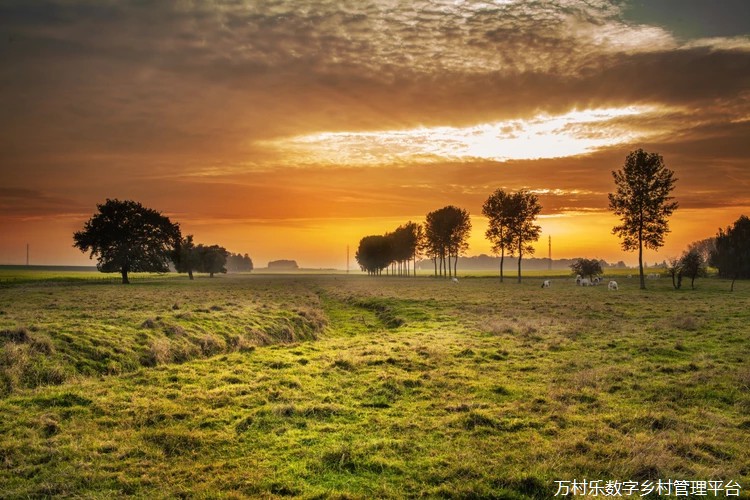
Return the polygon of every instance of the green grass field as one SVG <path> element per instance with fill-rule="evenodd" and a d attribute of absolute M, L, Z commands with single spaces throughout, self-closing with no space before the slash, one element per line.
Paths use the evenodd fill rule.
<path fill-rule="evenodd" d="M 750 498 L 750 285 L 741 281 L 730 294 L 728 281 L 699 279 L 696 290 L 673 290 L 668 279 L 651 280 L 647 291 L 638 290 L 637 278 L 617 277 L 621 290 L 576 287 L 569 276 L 552 276 L 552 288 L 540 289 L 542 275 L 531 276 L 518 286 L 511 275 L 503 285 L 494 277 L 466 277 L 455 284 L 443 279 L 306 274 L 221 276 L 190 281 L 184 276 L 140 276 L 126 287 L 110 279 L 46 273 L 14 279 L 0 272 L 0 498 L 78 497 L 211 498 L 552 498 L 561 480 L 722 480 L 741 484 L 740 498 Z"/>

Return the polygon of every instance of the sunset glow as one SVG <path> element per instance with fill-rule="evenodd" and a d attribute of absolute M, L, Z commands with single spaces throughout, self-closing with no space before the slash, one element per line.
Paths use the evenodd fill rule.
<path fill-rule="evenodd" d="M 599 149 L 646 139 L 654 133 L 636 129 L 632 123 L 618 121 L 619 118 L 645 116 L 655 109 L 651 107 L 628 107 L 619 108 L 573 111 L 558 116 L 540 115 L 529 119 L 509 120 L 466 127 L 423 127 L 407 130 L 364 132 L 329 132 L 268 141 L 260 144 L 280 150 L 291 164 L 374 165 L 407 162 L 424 163 L 461 160 L 490 160 L 499 161 L 565 157 L 589 153 Z"/>
<path fill-rule="evenodd" d="M 5 117 L 0 130 L 0 264 L 22 264 L 29 243 L 32 264 L 93 264 L 72 246 L 72 236 L 106 198 L 132 199 L 166 214 L 198 241 L 249 254 L 260 268 L 276 258 L 296 259 L 303 267 L 346 268 L 346 250 L 368 234 L 380 234 L 449 204 L 469 210 L 474 224 L 468 255 L 488 253 L 481 204 L 496 189 L 529 189 L 540 197 L 543 232 L 537 255 L 545 258 L 547 237 L 552 235 L 554 258 L 596 257 L 633 264 L 637 256 L 622 252 L 611 230 L 617 222 L 607 210 L 607 194 L 614 189 L 611 172 L 621 167 L 628 152 L 640 147 L 661 154 L 678 179 L 674 193 L 679 203 L 664 249 L 646 254 L 649 262 L 680 254 L 690 242 L 711 236 L 750 209 L 750 27 L 738 4 L 684 0 L 679 22 L 666 2 L 425 0 L 402 2 L 251 1 L 196 3 L 91 2 L 80 0 L 51 0 L 42 9 L 23 0 L 11 0 L 0 6 L 0 103 Z"/>

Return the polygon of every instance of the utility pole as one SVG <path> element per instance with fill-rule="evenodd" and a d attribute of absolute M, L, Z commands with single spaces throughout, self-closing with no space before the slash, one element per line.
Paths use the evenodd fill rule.
<path fill-rule="evenodd" d="M 549 257 L 548 269 L 551 270 L 552 268 L 552 261 L 551 242 L 551 236 L 552 235 L 548 236 L 548 259 Z"/>

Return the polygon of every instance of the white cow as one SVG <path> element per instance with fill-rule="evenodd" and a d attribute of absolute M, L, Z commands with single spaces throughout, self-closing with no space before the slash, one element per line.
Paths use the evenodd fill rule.
<path fill-rule="evenodd" d="M 576 280 L 575 280 L 577 285 L 579 285 L 581 284 L 582 276 L 579 274 L 580 275 L 576 275 Z"/>
<path fill-rule="evenodd" d="M 452 277 L 452 282 L 454 283 L 458 283 L 458 279 L 454 277 L 453 279 Z"/>
<path fill-rule="evenodd" d="M 551 284 L 550 280 L 544 280 L 542 286 L 542 288 L 548 288 L 552 285 Z"/>
<path fill-rule="evenodd" d="M 584 278 L 580 280 L 580 286 L 590 286 L 592 285 L 591 281 L 587 278 Z"/>
<path fill-rule="evenodd" d="M 608 290 L 618 290 L 618 285 L 616 281 L 612 280 L 611 279 L 608 283 Z"/>
<path fill-rule="evenodd" d="M 592 283 L 593 285 L 597 285 L 601 282 L 601 278 L 597 276 L 593 278 Z"/>

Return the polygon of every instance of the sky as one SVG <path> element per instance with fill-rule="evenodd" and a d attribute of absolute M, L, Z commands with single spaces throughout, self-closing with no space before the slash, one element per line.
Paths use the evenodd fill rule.
<path fill-rule="evenodd" d="M 647 263 L 679 256 L 690 242 L 712 236 L 750 209 L 750 2 L 744 0 L 548 0 L 544 1 L 480 0 L 223 0 L 2 0 L 0 12 L 0 264 L 25 264 L 27 243 L 32 264 L 86 265 L 94 262 L 72 246 L 72 236 L 107 198 L 133 199 L 168 216 L 199 242 L 250 255 L 258 268 L 275 259 L 295 259 L 301 267 L 345 268 L 348 245 L 352 269 L 357 243 L 365 235 L 385 233 L 408 221 L 422 222 L 428 212 L 452 204 L 471 212 L 473 227 L 468 255 L 490 254 L 480 206 L 495 189 L 536 192 L 543 207 L 537 257 L 547 257 L 547 236 L 552 236 L 552 258 L 588 257 L 636 264 L 637 254 L 623 252 L 611 229 L 619 222 L 607 209 L 607 194 L 614 191 L 612 171 L 622 168 L 627 153 L 638 148 L 661 154 L 678 179 L 673 194 L 678 202 L 663 249 L 645 253 Z"/>

